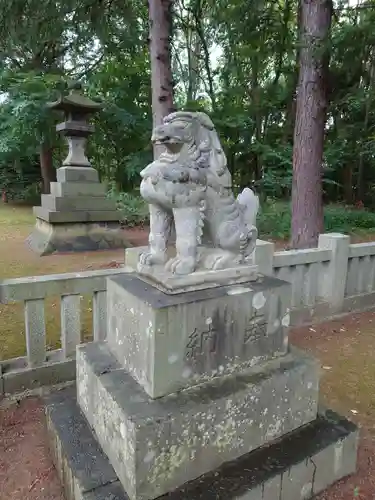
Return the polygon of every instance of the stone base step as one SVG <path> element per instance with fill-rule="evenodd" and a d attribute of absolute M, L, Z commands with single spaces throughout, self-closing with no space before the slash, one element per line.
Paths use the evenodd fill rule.
<path fill-rule="evenodd" d="M 131 500 L 149 500 L 171 491 L 191 480 L 288 433 L 314 420 L 318 409 L 319 368 L 315 360 L 298 351 L 244 371 L 234 376 L 219 377 L 207 383 L 155 399 L 151 398 L 120 364 L 105 343 L 94 342 L 80 346 L 77 350 L 77 389 L 78 403 Z"/>
<path fill-rule="evenodd" d="M 27 244 L 31 250 L 42 256 L 57 253 L 82 252 L 122 248 L 131 246 L 120 226 L 119 222 L 110 221 L 106 222 L 78 222 L 50 223 L 37 217 L 35 226 L 32 232 L 26 240 Z M 84 214 L 87 212 L 80 212 Z"/>
<path fill-rule="evenodd" d="M 358 430 L 354 424 L 330 411 L 320 411 L 317 420 L 285 436 L 273 444 L 261 448 L 224 465 L 215 471 L 202 476 L 171 493 L 161 496 L 159 500 L 291 500 L 310 499 L 336 481 L 354 472 L 356 468 Z M 46 398 L 46 419 L 54 462 L 64 487 L 67 500 L 129 500 L 106 456 L 103 452 L 76 402 L 74 389 L 70 388 L 54 393 Z"/>

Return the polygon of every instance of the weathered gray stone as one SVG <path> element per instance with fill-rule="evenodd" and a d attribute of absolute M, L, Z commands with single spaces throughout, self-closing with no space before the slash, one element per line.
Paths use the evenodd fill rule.
<path fill-rule="evenodd" d="M 68 211 L 105 210 L 103 211 L 115 210 L 116 206 L 114 200 L 104 197 L 90 196 L 58 197 L 51 194 L 43 194 L 41 197 L 42 206 L 47 209 L 57 211 Z"/>
<path fill-rule="evenodd" d="M 2 366 L 0 362 L 0 401 L 4 396 L 4 383 L 2 371 Z"/>
<path fill-rule="evenodd" d="M 245 455 L 203 476 L 173 492 L 162 496 L 159 500 L 278 500 L 285 497 L 285 491 L 289 493 L 288 500 L 299 500 L 311 498 L 311 491 L 316 495 L 338 480 L 354 472 L 356 467 L 358 431 L 355 425 L 330 411 L 322 411 L 316 420 L 310 424 L 293 432 L 275 443 Z M 129 500 L 128 496 L 122 488 L 113 470 L 75 401 L 74 395 L 71 390 L 65 390 L 49 396 L 46 401 L 46 417 L 54 462 L 64 486 L 68 500 Z M 312 476 L 310 464 L 315 464 Z M 303 485 L 302 478 L 306 481 Z"/>
<path fill-rule="evenodd" d="M 139 261 L 141 254 L 146 252 L 148 247 L 146 246 L 137 246 L 125 250 L 125 262 L 126 266 L 130 268 L 134 271 L 137 271 Z M 173 257 L 171 256 L 175 254 L 175 249 L 172 247 L 168 247 L 167 250 L 167 254 L 168 258 Z"/>
<path fill-rule="evenodd" d="M 323 411 L 314 422 L 293 432 L 276 443 L 248 454 L 186 485 L 180 489 L 158 498 L 161 500 L 278 500 L 285 497 L 286 490 L 289 494 L 288 500 L 299 500 L 311 498 L 311 491 L 315 495 L 326 489 L 329 485 L 355 471 L 357 454 L 358 432 L 354 424 L 329 411 Z M 79 409 L 71 392 L 64 390 L 47 398 L 46 409 L 47 422 L 55 465 L 62 481 L 69 500 L 130 500 L 118 481 L 114 480 L 114 472 Z M 342 460 L 334 460 L 339 448 Z M 315 465 L 312 477 L 310 464 Z M 307 482 L 301 485 L 301 478 L 305 478 Z M 72 490 L 75 496 L 69 495 Z M 293 477 L 296 481 L 290 482 Z"/>
<path fill-rule="evenodd" d="M 120 362 L 143 387 L 151 397 L 159 397 L 187 386 L 207 381 L 217 376 L 231 374 L 276 356 L 285 354 L 288 346 L 287 328 L 289 324 L 288 302 L 290 285 L 280 280 L 269 278 L 238 286 L 219 287 L 176 295 L 168 295 L 137 278 L 135 274 L 124 275 L 108 280 L 107 289 L 108 317 L 107 337 L 109 346 Z"/>
<path fill-rule="evenodd" d="M 25 301 L 24 311 L 25 319 L 25 331 L 27 352 L 28 362 L 29 366 L 39 366 L 43 364 L 46 358 L 46 332 L 44 311 L 45 307 L 44 300 L 36 299 L 36 300 Z"/>
<path fill-rule="evenodd" d="M 88 271 L 57 274 L 52 274 L 37 276 L 16 278 L 4 280 L 0 282 L 0 300 L 2 304 L 38 299 L 43 299 L 47 297 L 51 297 L 80 294 L 81 295 L 99 292 L 105 293 L 106 289 L 106 277 L 125 273 L 124 268 L 112 268 L 92 271 Z"/>
<path fill-rule="evenodd" d="M 319 237 L 319 248 L 323 248 L 331 251 L 330 261 L 323 275 L 323 282 L 321 288 L 321 296 L 328 300 L 331 306 L 332 314 L 337 313 L 342 311 L 344 297 L 348 266 L 350 238 L 349 236 L 336 233 L 322 234 Z"/>
<path fill-rule="evenodd" d="M 85 196 L 102 197 L 106 195 L 106 187 L 103 183 L 85 182 L 51 182 L 50 185 L 51 195 L 58 197 L 68 197 Z"/>
<path fill-rule="evenodd" d="M 46 397 L 46 415 L 47 429 L 54 463 L 60 478 L 64 483 L 64 492 L 67 500 L 86 499 L 86 494 L 94 490 L 99 490 L 103 486 L 114 483 L 119 483 L 116 475 L 103 452 L 97 445 L 87 424 L 80 414 L 76 405 L 74 388 L 69 388 Z"/>
<path fill-rule="evenodd" d="M 133 500 L 143 500 L 155 498 L 182 485 L 186 482 L 218 467 L 223 463 L 234 459 L 308 423 L 316 418 L 319 377 L 319 371 L 315 361 L 300 354 L 291 354 L 235 376 L 222 377 L 211 382 L 154 400 L 148 397 L 131 376 L 123 369 L 105 344 L 97 343 L 79 347 L 77 351 L 77 391 L 79 404 L 129 496 Z"/>
<path fill-rule="evenodd" d="M 95 183 L 99 182 L 99 176 L 98 171 L 91 167 L 59 167 L 56 173 L 58 182 L 91 182 Z"/>
<path fill-rule="evenodd" d="M 51 224 L 37 218 L 35 227 L 33 231 L 26 241 L 33 251 L 41 255 L 45 255 L 60 252 L 70 252 L 91 251 L 101 249 L 100 245 L 101 241 L 105 240 L 108 248 L 123 248 L 129 245 L 129 244 L 119 224 L 115 222 L 75 223 L 71 223 Z"/>
<path fill-rule="evenodd" d="M 160 268 L 172 274 L 187 275 L 204 270 L 220 270 L 236 267 L 239 263 L 252 265 L 252 257 L 257 237 L 256 218 L 259 207 L 259 198 L 247 187 L 235 199 L 232 189 L 232 181 L 226 158 L 213 123 L 208 116 L 201 112 L 183 112 L 170 113 L 153 131 L 152 140 L 164 146 L 162 155 L 157 155 L 154 161 L 140 172 L 142 179 L 140 190 L 141 196 L 149 203 L 150 215 L 150 230 L 149 249 L 140 257 L 140 265 Z M 165 254 L 173 224 L 176 232 L 175 256 L 168 261 Z M 198 248 L 201 244 L 210 249 L 213 253 L 202 259 Z"/>
<path fill-rule="evenodd" d="M 183 275 L 179 275 L 165 270 L 164 266 L 145 266 L 139 263 L 138 268 L 138 273 L 140 278 L 155 286 L 163 292 L 173 294 L 178 294 L 190 291 L 200 290 L 225 285 L 233 285 L 246 283 L 257 280 L 259 275 L 257 266 L 253 265 L 236 265 L 232 267 L 226 267 L 222 269 L 213 270 L 207 269 L 198 270 L 189 274 Z M 207 251 L 213 253 L 212 248 Z"/>
<path fill-rule="evenodd" d="M 325 321 L 332 316 L 332 312 L 330 306 L 327 302 L 317 302 L 314 306 L 301 308 L 302 309 L 292 309 L 290 315 L 291 313 L 291 326 L 295 326 L 316 324 L 322 321 Z"/>
<path fill-rule="evenodd" d="M 254 252 L 254 263 L 258 266 L 259 272 L 264 275 L 273 276 L 273 261 L 275 249 L 275 245 L 271 242 L 257 239 L 256 246 Z"/>
<path fill-rule="evenodd" d="M 70 211 L 58 212 L 49 210 L 43 207 L 33 207 L 33 212 L 36 217 L 51 224 L 72 223 L 79 222 L 83 223 L 90 222 L 106 222 L 119 221 L 121 213 L 117 210 L 105 210 L 99 211 L 95 210 L 87 211 Z"/>
<path fill-rule="evenodd" d="M 5 395 L 18 393 L 45 386 L 49 386 L 75 380 L 76 364 L 74 359 L 65 360 L 61 360 L 61 352 L 58 351 L 48 355 L 46 363 L 40 366 L 31 368 L 27 366 L 27 362 L 26 358 L 19 358 L 11 360 L 11 363 L 7 362 L 3 362 L 2 370 L 3 390 Z"/>

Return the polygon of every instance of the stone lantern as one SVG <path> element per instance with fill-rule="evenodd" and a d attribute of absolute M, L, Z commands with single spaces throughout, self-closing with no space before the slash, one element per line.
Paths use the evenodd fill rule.
<path fill-rule="evenodd" d="M 64 166 L 74 166 L 91 167 L 90 162 L 86 156 L 85 150 L 87 137 L 94 132 L 94 127 L 88 122 L 89 116 L 97 112 L 101 109 L 102 105 L 89 99 L 80 93 L 81 88 L 81 84 L 75 84 L 72 88 L 68 96 L 61 96 L 57 101 L 47 104 L 47 107 L 53 110 L 63 111 L 66 119 L 61 123 L 57 125 L 56 130 L 66 137 L 69 148 L 68 156 L 63 163 Z"/>
<path fill-rule="evenodd" d="M 88 136 L 94 131 L 94 127 L 89 122 L 89 117 L 100 110 L 102 106 L 83 95 L 81 84 L 76 84 L 71 87 L 69 95 L 62 96 L 55 102 L 46 105 L 50 109 L 64 112 L 64 121 L 57 125 L 56 130 L 65 137 L 68 145 L 68 154 L 61 167 L 57 169 L 57 182 L 51 182 L 51 194 L 43 194 L 41 198 L 41 206 L 34 208 L 36 223 L 33 233 L 28 237 L 28 243 L 33 250 L 41 255 L 45 255 L 57 252 L 74 252 L 113 248 L 122 248 L 128 246 L 120 227 L 120 215 L 113 200 L 108 199 L 106 195 L 106 186 L 99 182 L 98 170 L 94 169 L 86 155 L 86 144 Z"/>

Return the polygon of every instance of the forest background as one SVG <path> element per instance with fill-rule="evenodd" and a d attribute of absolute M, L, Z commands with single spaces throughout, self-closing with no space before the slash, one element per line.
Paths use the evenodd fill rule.
<path fill-rule="evenodd" d="M 0 0 L 0 191 L 5 199 L 36 203 L 41 192 L 47 192 L 64 157 L 65 146 L 54 130 L 59 118 L 44 106 L 64 91 L 71 80 L 82 80 L 87 94 L 103 103 L 103 111 L 95 117 L 95 132 L 90 141 L 89 152 L 92 162 L 108 185 L 108 195 L 116 198 L 125 224 L 147 224 L 148 211 L 138 194 L 139 172 L 151 159 L 152 101 L 149 10 L 147 2 L 140 0 L 56 0 L 20 1 Z M 169 47 L 170 52 L 174 103 L 177 109 L 203 110 L 211 116 L 221 137 L 236 191 L 246 186 L 254 187 L 262 199 L 262 210 L 259 221 L 261 233 L 287 239 L 292 226 L 290 204 L 293 182 L 293 144 L 295 148 L 296 110 L 304 48 L 301 35 L 306 29 L 306 0 L 174 0 L 171 15 Z M 322 135 L 324 147 L 321 166 L 325 230 L 350 232 L 355 228 L 375 231 L 375 106 L 375 0 L 356 3 L 345 1 L 333 2 L 320 0 L 323 9 L 314 13 L 317 29 L 327 26 L 322 41 L 311 58 L 323 62 L 327 69 L 320 81 L 325 99 Z M 299 176 L 306 177 L 314 192 L 314 154 L 311 166 L 305 165 Z M 314 219 L 320 194 L 309 201 L 305 211 Z M 302 125 L 310 127 L 308 116 Z M 294 182 L 298 173 L 294 164 Z"/>

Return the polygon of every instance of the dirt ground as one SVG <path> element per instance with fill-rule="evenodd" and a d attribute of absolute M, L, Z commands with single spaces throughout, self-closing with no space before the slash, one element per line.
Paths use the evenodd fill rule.
<path fill-rule="evenodd" d="M 290 342 L 316 355 L 322 362 L 322 378 L 321 391 L 324 402 L 336 410 L 342 412 L 361 426 L 361 436 L 358 463 L 358 472 L 353 476 L 338 483 L 329 490 L 319 496 L 319 500 L 373 500 L 375 496 L 375 330 L 375 313 L 365 313 L 348 316 L 344 319 L 328 322 L 318 326 L 292 329 Z M 40 398 L 32 397 L 13 404 L 7 408 L 0 409 L 0 500 L 65 500 L 57 476 L 50 458 L 44 427 L 43 407 Z"/>
<path fill-rule="evenodd" d="M 365 313 L 313 327 L 294 329 L 291 333 L 291 342 L 315 354 L 322 361 L 322 375 L 321 394 L 326 404 L 350 417 L 361 426 L 361 437 L 358 474 L 339 483 L 320 496 L 318 500 L 375 500 L 375 313 Z M 43 408 L 40 398 L 33 397 L 0 409 L 0 500 L 65 500 L 57 476 L 50 459 L 44 426 Z M 30 234 L 35 220 L 29 208 L 6 206 L 0 204 L 0 279 L 26 276 L 115 267 L 122 265 L 124 258 L 124 250 L 81 253 L 40 257 L 30 251 L 25 244 L 26 237 Z M 24 354 L 25 344 L 22 304 L 0 306 L 0 360 Z M 57 347 L 59 340 L 59 309 L 56 305 L 58 298 L 51 297 L 46 303 L 47 340 L 49 349 Z M 90 336 L 92 310 L 89 298 L 83 298 L 82 311 L 82 338 Z M 148 230 L 135 228 L 124 231 L 130 242 L 135 245 L 147 244 Z M 367 237 L 356 237 L 351 240 L 357 242 L 375 239 L 374 235 Z M 276 242 L 278 250 L 286 246 L 284 242 Z"/>

